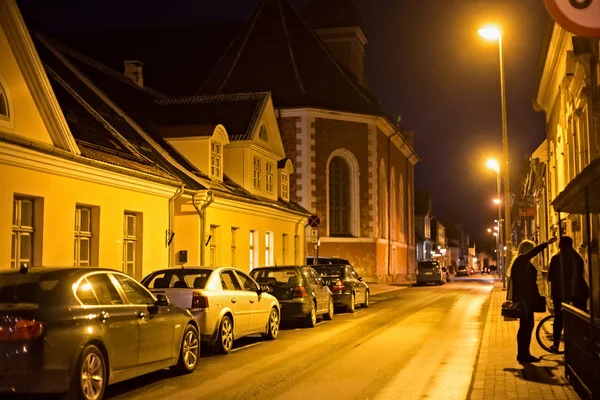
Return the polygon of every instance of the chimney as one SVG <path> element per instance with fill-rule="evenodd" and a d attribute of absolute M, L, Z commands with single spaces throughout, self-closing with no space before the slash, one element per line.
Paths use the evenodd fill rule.
<path fill-rule="evenodd" d="M 136 60 L 125 60 L 124 63 L 124 75 L 129 78 L 137 85 L 140 87 L 143 87 L 143 73 L 142 71 L 143 67 L 143 62 Z"/>

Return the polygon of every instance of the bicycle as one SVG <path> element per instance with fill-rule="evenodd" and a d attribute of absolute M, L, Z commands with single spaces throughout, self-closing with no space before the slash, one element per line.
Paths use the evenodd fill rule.
<path fill-rule="evenodd" d="M 561 337 L 558 348 L 558 351 L 555 351 L 550 347 L 554 345 L 554 336 L 553 332 L 554 318 L 554 314 L 552 313 L 541 320 L 538 324 L 536 330 L 536 338 L 539 345 L 546 351 L 553 354 L 564 354 L 564 343 L 563 334 Z"/>

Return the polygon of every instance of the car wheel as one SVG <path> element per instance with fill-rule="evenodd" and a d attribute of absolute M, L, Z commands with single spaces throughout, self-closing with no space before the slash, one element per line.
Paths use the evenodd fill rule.
<path fill-rule="evenodd" d="M 348 306 L 348 311 L 352 313 L 354 313 L 356 309 L 355 296 L 354 292 L 353 294 L 352 292 L 350 303 Z"/>
<path fill-rule="evenodd" d="M 215 346 L 216 350 L 220 353 L 227 354 L 231 351 L 233 343 L 233 324 L 231 318 L 228 316 L 224 316 L 219 327 L 218 337 Z"/>
<path fill-rule="evenodd" d="M 333 300 L 330 295 L 329 301 L 328 312 L 322 317 L 326 320 L 332 320 L 334 315 L 334 304 Z"/>
<path fill-rule="evenodd" d="M 88 345 L 83 349 L 75 369 L 73 376 L 73 380 L 69 391 L 66 396 L 67 399 L 97 400 L 102 399 L 107 385 L 107 370 L 105 357 L 101 350 L 96 345 Z"/>
<path fill-rule="evenodd" d="M 315 303 L 311 301 L 311 308 L 309 313 L 305 318 L 305 325 L 308 327 L 315 327 L 317 323 L 316 308 Z"/>
<path fill-rule="evenodd" d="M 371 292 L 367 291 L 365 293 L 365 300 L 363 304 L 362 305 L 363 308 L 369 308 L 370 298 L 370 293 Z"/>
<path fill-rule="evenodd" d="M 187 325 L 184 331 L 178 362 L 174 369 L 181 374 L 187 374 L 193 372 L 197 365 L 200 355 L 200 343 L 197 329 L 192 325 Z"/>
<path fill-rule="evenodd" d="M 278 310 L 273 306 L 270 313 L 267 333 L 263 336 L 270 340 L 275 340 L 278 336 L 280 320 Z"/>

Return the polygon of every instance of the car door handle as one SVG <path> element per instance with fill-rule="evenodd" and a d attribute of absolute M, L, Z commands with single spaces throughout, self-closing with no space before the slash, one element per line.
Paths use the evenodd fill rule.
<path fill-rule="evenodd" d="M 250 299 L 250 303 L 254 303 L 256 301 L 254 299 Z"/>
<path fill-rule="evenodd" d="M 137 316 L 138 316 L 139 319 L 143 319 L 145 318 L 147 314 L 144 312 L 138 312 Z"/>
<path fill-rule="evenodd" d="M 110 316 L 111 315 L 107 312 L 103 311 L 97 315 L 97 319 L 101 320 L 105 320 L 109 318 Z"/>
<path fill-rule="evenodd" d="M 232 298 L 231 301 L 232 303 L 236 303 L 238 301 L 234 298 Z"/>

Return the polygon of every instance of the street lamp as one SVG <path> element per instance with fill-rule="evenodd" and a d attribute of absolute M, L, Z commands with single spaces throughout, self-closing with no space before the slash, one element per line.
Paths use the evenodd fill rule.
<path fill-rule="evenodd" d="M 504 166 L 503 172 L 504 178 L 504 199 L 505 213 L 504 217 L 505 243 L 506 247 L 511 247 L 511 241 L 510 195 L 509 182 L 509 169 L 508 146 L 506 110 L 505 78 L 504 77 L 504 65 L 502 43 L 502 33 L 498 27 L 494 25 L 488 25 L 478 30 L 479 35 L 488 40 L 498 41 L 499 53 L 500 79 L 501 91 L 502 123 L 503 162 Z M 506 288 L 506 262 L 502 272 L 503 288 Z"/>
<path fill-rule="evenodd" d="M 500 199 L 499 198 L 495 198 L 494 200 L 493 198 L 493 203 L 497 205 L 501 204 L 500 203 Z"/>

